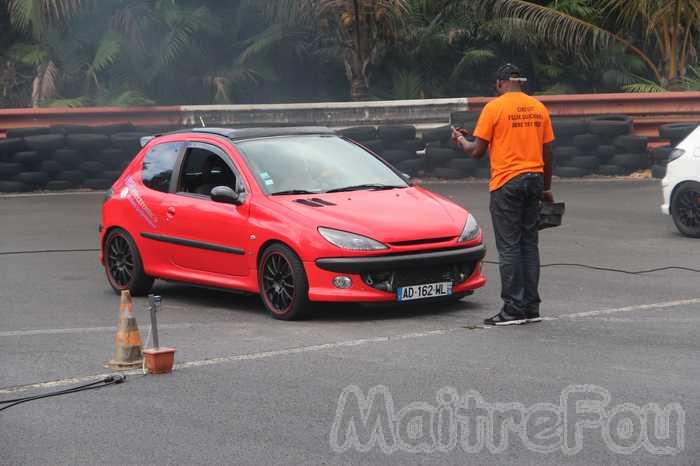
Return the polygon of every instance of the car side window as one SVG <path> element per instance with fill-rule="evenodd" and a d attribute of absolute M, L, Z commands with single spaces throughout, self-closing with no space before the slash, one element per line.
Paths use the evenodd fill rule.
<path fill-rule="evenodd" d="M 173 172 L 183 145 L 182 143 L 163 143 L 155 146 L 149 151 L 144 160 L 141 175 L 144 185 L 151 189 L 165 193 L 169 192 L 169 189 Z"/>
<path fill-rule="evenodd" d="M 201 147 L 190 147 L 186 152 L 178 185 L 178 192 L 210 196 L 211 190 L 218 186 L 226 186 L 236 191 L 238 186 L 236 175 L 223 158 L 219 155 L 211 151 Z"/>

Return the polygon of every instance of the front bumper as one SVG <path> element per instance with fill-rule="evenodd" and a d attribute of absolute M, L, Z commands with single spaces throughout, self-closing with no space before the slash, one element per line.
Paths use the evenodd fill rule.
<path fill-rule="evenodd" d="M 480 263 L 486 252 L 486 247 L 482 244 L 475 247 L 394 255 L 339 258 L 326 258 L 304 263 L 309 281 L 309 299 L 313 301 L 348 302 L 384 302 L 396 300 L 396 288 L 400 286 L 435 282 L 448 280 L 442 277 L 447 273 L 453 280 L 453 294 L 465 293 L 484 286 L 486 279 L 481 273 Z M 349 276 L 352 280 L 352 287 L 345 289 L 339 289 L 333 286 L 333 279 L 339 275 Z M 367 279 L 372 273 L 391 277 L 387 287 L 380 289 L 377 283 L 373 283 Z"/>

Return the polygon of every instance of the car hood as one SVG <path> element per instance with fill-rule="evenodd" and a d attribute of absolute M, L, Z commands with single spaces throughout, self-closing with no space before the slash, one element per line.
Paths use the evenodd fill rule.
<path fill-rule="evenodd" d="M 411 187 L 404 189 L 377 191 L 357 191 L 316 195 L 271 197 L 270 199 L 322 226 L 364 235 L 385 243 L 431 240 L 458 236 L 462 231 L 467 214 L 462 208 L 439 196 L 420 188 Z"/>

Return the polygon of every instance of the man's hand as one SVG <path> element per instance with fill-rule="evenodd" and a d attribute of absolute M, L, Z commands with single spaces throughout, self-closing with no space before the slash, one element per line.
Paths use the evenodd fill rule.
<path fill-rule="evenodd" d="M 554 202 L 554 198 L 553 193 L 550 189 L 549 191 L 544 191 L 542 195 L 542 200 L 545 202 L 553 203 Z"/>

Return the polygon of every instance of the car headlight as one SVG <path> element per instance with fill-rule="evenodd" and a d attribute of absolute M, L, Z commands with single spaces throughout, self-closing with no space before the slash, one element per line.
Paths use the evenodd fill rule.
<path fill-rule="evenodd" d="M 475 239 L 482 232 L 475 218 L 470 214 L 469 214 L 465 223 L 465 225 L 461 234 L 458 241 L 463 242 L 469 241 Z"/>
<path fill-rule="evenodd" d="M 672 150 L 668 157 L 668 162 L 671 162 L 683 156 L 685 152 L 685 150 L 676 148 Z"/>
<path fill-rule="evenodd" d="M 387 246 L 373 239 L 361 235 L 323 227 L 319 227 L 318 231 L 327 241 L 336 246 L 344 249 L 355 250 L 362 250 L 366 251 L 371 250 L 379 250 L 388 249 Z"/>

